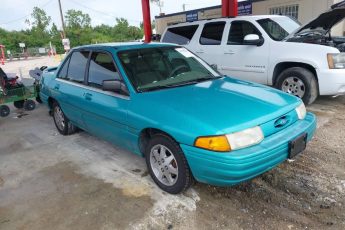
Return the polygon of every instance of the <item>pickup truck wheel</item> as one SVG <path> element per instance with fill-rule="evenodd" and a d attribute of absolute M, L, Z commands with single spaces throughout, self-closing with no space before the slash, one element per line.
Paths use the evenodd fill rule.
<path fill-rule="evenodd" d="M 53 107 L 53 117 L 55 125 L 60 134 L 65 135 L 70 135 L 76 132 L 77 128 L 72 124 L 71 123 L 65 115 L 62 110 L 58 103 L 54 102 Z"/>
<path fill-rule="evenodd" d="M 313 103 L 316 99 L 318 95 L 318 91 L 316 78 L 312 72 L 304 68 L 300 67 L 293 67 L 285 70 L 279 75 L 276 82 L 275 87 L 285 92 L 301 98 L 306 105 Z"/>
<path fill-rule="evenodd" d="M 186 159 L 183 152 L 178 144 L 172 139 L 168 136 L 163 134 L 155 134 L 150 140 L 146 148 L 145 153 L 146 161 L 149 172 L 152 178 L 157 185 L 163 190 L 169 193 L 173 194 L 177 194 L 185 190 L 190 187 L 193 182 L 193 177 L 190 170 Z"/>

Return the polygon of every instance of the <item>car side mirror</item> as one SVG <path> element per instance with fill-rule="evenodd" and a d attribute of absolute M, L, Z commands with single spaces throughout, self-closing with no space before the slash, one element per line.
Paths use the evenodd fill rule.
<path fill-rule="evenodd" d="M 104 91 L 108 91 L 122 94 L 129 95 L 129 93 L 126 86 L 125 85 L 121 80 L 115 79 L 117 80 L 104 80 L 102 83 L 102 90 Z"/>
<path fill-rule="evenodd" d="M 260 38 L 259 35 L 255 34 L 249 34 L 244 37 L 244 39 L 243 44 L 246 45 L 253 45 L 260 46 L 264 44 L 264 40 L 261 36 Z"/>

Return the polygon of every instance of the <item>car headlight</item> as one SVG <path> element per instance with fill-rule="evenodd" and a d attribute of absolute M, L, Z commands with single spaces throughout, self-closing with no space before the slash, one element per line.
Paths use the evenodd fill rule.
<path fill-rule="evenodd" d="M 345 67 L 345 53 L 338 53 L 334 54 L 327 54 L 327 58 L 329 67 L 331 69 L 344 69 Z"/>
<path fill-rule="evenodd" d="M 301 120 L 305 118 L 306 114 L 306 109 L 304 103 L 302 102 L 299 106 L 295 108 L 297 114 L 299 119 Z"/>
<path fill-rule="evenodd" d="M 232 150 L 235 150 L 251 146 L 260 143 L 264 138 L 263 132 L 259 126 L 251 128 L 241 131 L 225 135 L 215 136 L 198 137 L 195 142 L 195 147 L 197 147 L 213 151 L 224 152 L 228 152 Z"/>

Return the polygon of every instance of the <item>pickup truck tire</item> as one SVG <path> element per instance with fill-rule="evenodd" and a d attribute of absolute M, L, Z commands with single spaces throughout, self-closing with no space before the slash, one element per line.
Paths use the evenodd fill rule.
<path fill-rule="evenodd" d="M 178 143 L 175 142 L 172 138 L 167 135 L 159 133 L 154 135 L 150 140 L 145 150 L 146 163 L 150 174 L 155 183 L 163 190 L 171 194 L 177 194 L 187 189 L 192 185 L 194 180 L 186 159 L 183 152 Z"/>
<path fill-rule="evenodd" d="M 77 131 L 77 127 L 73 125 L 65 115 L 57 102 L 54 102 L 52 107 L 53 109 L 53 113 L 52 113 L 55 125 L 60 134 L 64 135 L 66 135 L 64 136 L 73 134 Z"/>
<path fill-rule="evenodd" d="M 318 95 L 318 90 L 316 78 L 312 72 L 307 69 L 300 67 L 294 67 L 284 70 L 278 77 L 275 86 L 278 89 L 301 98 L 306 105 L 312 104 L 316 99 Z"/>

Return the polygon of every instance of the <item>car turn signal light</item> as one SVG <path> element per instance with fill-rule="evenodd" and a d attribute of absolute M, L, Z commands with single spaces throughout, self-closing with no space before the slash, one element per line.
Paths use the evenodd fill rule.
<path fill-rule="evenodd" d="M 231 148 L 228 142 L 228 140 L 226 136 L 207 136 L 205 137 L 201 137 L 197 138 L 194 145 L 197 147 L 213 151 L 223 152 L 227 152 L 231 151 Z"/>

